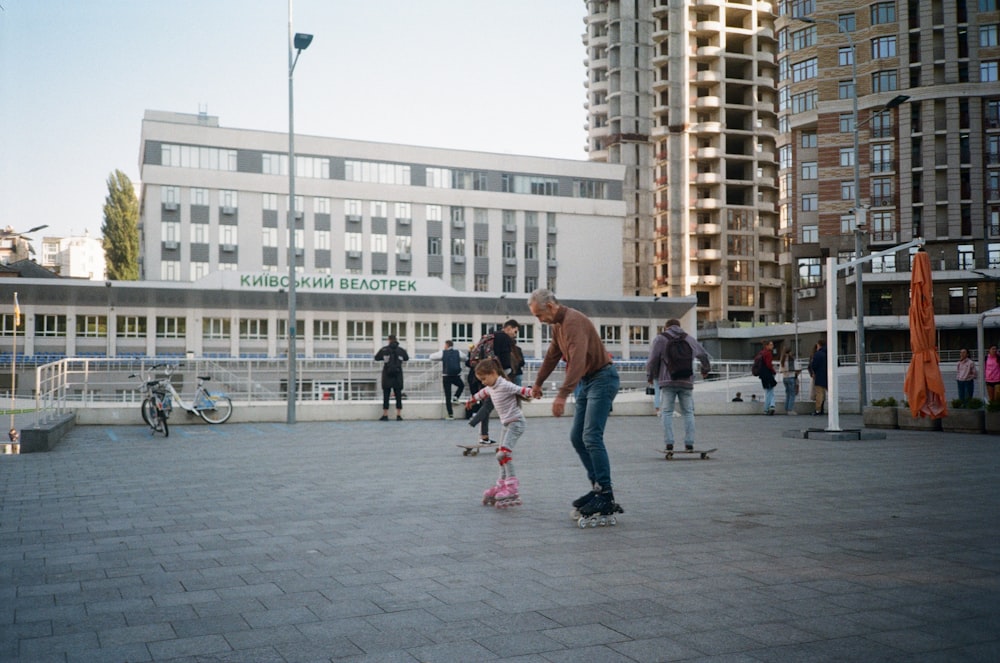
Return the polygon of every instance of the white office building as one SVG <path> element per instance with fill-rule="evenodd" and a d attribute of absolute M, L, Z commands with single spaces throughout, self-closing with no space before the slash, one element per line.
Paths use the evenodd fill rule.
<path fill-rule="evenodd" d="M 296 135 L 295 256 L 299 275 L 437 278 L 456 293 L 524 294 L 546 286 L 564 297 L 620 297 L 622 293 L 623 166 L 603 163 L 390 144 L 303 135 Z M 140 226 L 141 279 L 148 281 L 195 281 L 216 271 L 288 273 L 288 133 L 220 127 L 217 117 L 147 110 L 143 121 L 140 154 L 141 188 Z"/>

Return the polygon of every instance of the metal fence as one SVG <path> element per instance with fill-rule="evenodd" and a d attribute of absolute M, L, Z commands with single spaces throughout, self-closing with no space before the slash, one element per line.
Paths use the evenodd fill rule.
<path fill-rule="evenodd" d="M 250 406 L 256 403 L 287 401 L 287 363 L 282 359 L 245 359 L 67 358 L 35 368 L 35 397 L 36 421 L 91 403 L 139 404 L 142 399 L 142 383 L 154 365 L 168 363 L 175 367 L 170 379 L 183 398 L 193 393 L 199 376 L 211 377 L 210 390 L 226 393 L 236 406 Z M 300 359 L 297 368 L 297 402 L 320 401 L 381 401 L 381 363 L 359 359 Z M 698 399 L 730 401 L 739 391 L 747 401 L 753 395 L 764 395 L 759 380 L 750 374 L 750 361 L 715 363 L 708 379 L 698 383 Z M 890 396 L 900 401 L 905 397 L 902 390 L 909 357 L 902 354 L 892 357 L 895 361 L 868 362 L 866 366 L 869 401 Z M 443 399 L 440 363 L 427 360 L 410 360 L 405 367 L 404 392 L 406 400 L 439 401 Z M 621 378 L 621 391 L 642 391 L 646 388 L 645 361 L 616 362 Z M 842 360 L 839 371 L 840 401 L 849 403 L 858 401 L 857 366 Z M 949 400 L 957 396 L 953 360 L 941 365 Z M 552 395 L 565 376 L 561 365 L 550 377 L 544 387 L 547 395 Z M 800 374 L 799 400 L 808 400 L 812 385 L 806 371 Z M 525 385 L 534 383 L 540 362 L 528 361 L 523 379 Z M 784 398 L 780 379 L 777 391 L 778 403 Z"/>

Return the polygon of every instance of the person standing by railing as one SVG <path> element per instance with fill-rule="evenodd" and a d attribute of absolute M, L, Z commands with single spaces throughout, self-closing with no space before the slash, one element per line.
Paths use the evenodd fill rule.
<path fill-rule="evenodd" d="M 975 363 L 970 357 L 968 349 L 962 348 L 960 351 L 960 357 L 956 369 L 956 377 L 958 389 L 958 398 L 963 402 L 971 399 L 974 394 L 974 387 L 977 376 L 977 371 Z"/>
<path fill-rule="evenodd" d="M 1000 382 L 1000 357 L 998 357 L 998 349 L 996 345 L 992 345 L 989 349 L 984 362 L 984 378 L 986 385 L 988 399 L 989 403 L 996 399 L 996 389 Z"/>
<path fill-rule="evenodd" d="M 796 366 L 795 354 L 791 348 L 786 348 L 782 353 L 779 363 L 779 367 L 780 373 L 785 390 L 785 410 L 787 415 L 793 415 L 797 414 L 794 409 L 797 391 L 797 381 L 799 372 Z"/>

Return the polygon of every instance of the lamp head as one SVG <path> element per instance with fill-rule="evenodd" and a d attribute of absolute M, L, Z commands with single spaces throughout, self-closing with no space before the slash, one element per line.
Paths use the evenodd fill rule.
<path fill-rule="evenodd" d="M 884 108 L 886 110 L 898 107 L 911 98 L 907 95 L 898 95 L 885 104 Z"/>
<path fill-rule="evenodd" d="M 297 51 L 301 51 L 307 49 L 313 39 L 313 34 L 295 33 L 293 43 L 294 47 Z"/>

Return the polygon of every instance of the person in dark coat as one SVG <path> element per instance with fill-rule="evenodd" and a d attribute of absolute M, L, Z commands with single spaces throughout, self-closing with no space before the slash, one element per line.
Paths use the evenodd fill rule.
<path fill-rule="evenodd" d="M 815 409 L 813 414 L 818 416 L 823 414 L 823 408 L 826 397 L 828 385 L 827 351 L 825 347 L 826 341 L 821 339 L 817 344 L 817 348 L 810 361 L 809 368 L 809 372 L 812 377 L 815 390 Z"/>

